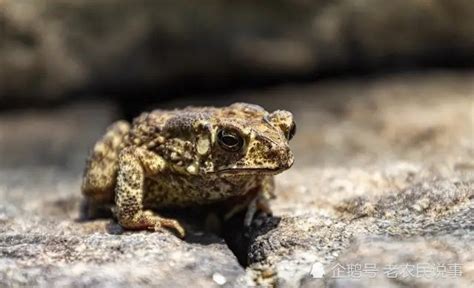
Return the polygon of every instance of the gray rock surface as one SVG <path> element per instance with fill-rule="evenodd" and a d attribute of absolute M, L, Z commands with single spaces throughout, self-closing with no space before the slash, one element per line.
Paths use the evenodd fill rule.
<path fill-rule="evenodd" d="M 0 104 L 28 105 L 32 103 L 43 103 L 79 95 L 66 93 L 80 89 L 111 89 L 116 92 L 128 87 L 157 87 L 195 83 L 215 87 L 240 79 L 257 81 L 279 75 L 315 75 L 326 72 L 380 68 L 406 64 L 413 65 L 419 64 L 464 65 L 474 62 L 474 3 L 469 0 L 443 0 L 423 1 L 401 0 L 375 0 L 299 1 L 291 0 L 256 3 L 252 1 L 208 1 L 192 3 L 185 1 L 160 2 L 149 0 L 132 1 L 124 0 L 69 1 L 65 0 L 1 0 L 0 8 Z"/>
<path fill-rule="evenodd" d="M 238 286 L 237 278 L 245 273 L 223 240 L 209 235 L 194 235 L 193 242 L 184 242 L 170 234 L 138 232 L 123 232 L 119 225 L 109 220 L 99 220 L 91 222 L 83 222 L 79 220 L 78 206 L 80 199 L 80 182 L 77 176 L 71 177 L 71 172 L 61 172 L 56 169 L 4 170 L 0 175 L 0 183 L 5 183 L 0 192 L 2 199 L 8 200 L 0 205 L 0 286 L 5 287 L 30 286 L 35 287 L 128 287 L 134 286 L 163 287 L 212 287 L 222 283 L 226 287 Z"/>
<path fill-rule="evenodd" d="M 474 77 L 472 73 L 434 73 L 395 75 L 382 78 L 322 82 L 314 85 L 278 87 L 270 90 L 225 96 L 222 104 L 236 100 L 257 102 L 270 109 L 283 107 L 295 112 L 299 131 L 293 143 L 297 163 L 293 168 L 277 177 L 277 199 L 271 203 L 275 217 L 258 216 L 245 237 L 237 238 L 237 242 L 248 241 L 248 250 L 238 256 L 246 260 L 247 267 L 242 267 L 228 247 L 230 242 L 192 227 L 190 237 L 183 242 L 170 233 L 124 232 L 112 219 L 83 222 L 79 219 L 80 183 L 82 160 L 97 134 L 116 116 L 112 106 L 94 103 L 55 108 L 56 112 L 11 113 L 0 117 L 0 144 L 2 161 L 0 168 L 0 286 L 14 287 L 23 285 L 48 287 L 79 286 L 106 287 L 146 286 L 161 287 L 193 285 L 197 287 L 220 286 L 279 285 L 283 287 L 433 287 L 471 287 L 474 282 L 474 255 L 472 248 L 474 232 Z M 57 158 L 39 157 L 47 145 L 37 145 L 32 139 L 45 137 L 51 134 L 51 143 L 66 143 L 70 150 L 58 149 Z M 333 275 L 335 267 L 356 267 L 351 273 L 357 273 L 358 264 L 377 268 L 377 273 L 338 277 Z M 19 132 L 35 119 L 44 119 L 28 133 L 36 136 L 30 138 Z M 390 267 L 405 270 L 395 279 L 387 274 Z M 183 102 L 168 102 L 166 106 L 187 105 Z M 438 276 L 432 275 L 429 269 L 438 269 Z M 92 106 L 97 113 L 88 113 Z"/>

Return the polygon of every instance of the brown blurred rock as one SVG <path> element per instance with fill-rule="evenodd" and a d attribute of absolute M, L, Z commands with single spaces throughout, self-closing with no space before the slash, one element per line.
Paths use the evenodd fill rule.
<path fill-rule="evenodd" d="M 187 86 L 194 82 L 213 87 L 242 78 L 255 80 L 280 75 L 307 75 L 311 72 L 342 71 L 349 69 L 387 67 L 399 64 L 426 64 L 467 65 L 474 61 L 474 3 L 469 0 L 397 1 L 383 0 L 353 1 L 349 0 L 329 1 L 269 1 L 263 4 L 250 1 L 207 1 L 203 2 L 175 1 L 168 3 L 145 0 L 136 1 L 118 0 L 81 1 L 49 0 L 24 1 L 2 0 L 0 6 L 0 104 L 25 105 L 72 97 L 71 91 L 109 88 L 117 92 L 127 87 L 159 87 L 168 85 Z"/>
<path fill-rule="evenodd" d="M 82 170 L 85 157 L 94 142 L 101 136 L 108 125 L 117 118 L 117 110 L 112 103 L 84 102 L 64 106 L 52 107 L 48 109 L 30 110 L 12 110 L 0 114 L 0 151 L 1 159 L 0 168 L 15 168 L 33 166 L 61 166 L 69 169 Z"/>

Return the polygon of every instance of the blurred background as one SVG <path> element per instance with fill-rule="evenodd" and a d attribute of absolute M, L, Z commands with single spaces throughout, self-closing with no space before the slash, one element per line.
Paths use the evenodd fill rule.
<path fill-rule="evenodd" d="M 297 284 L 282 287 L 314 287 L 307 278 L 313 264 L 329 264 L 337 258 L 342 263 L 376 263 L 380 266 L 397 263 L 458 263 L 464 267 L 464 278 L 385 279 L 382 273 L 380 282 L 341 282 L 330 287 L 428 287 L 470 287 L 474 281 L 473 227 L 474 171 L 474 0 L 275 0 L 269 1 L 227 0 L 175 1 L 125 0 L 0 0 L 0 286 L 81 287 L 142 287 L 148 284 L 154 287 L 212 287 L 228 280 L 229 287 L 244 287 L 232 279 L 274 274 L 258 265 L 267 261 L 277 268 L 279 282 Z M 195 231 L 199 242 L 183 242 L 166 233 L 122 233 L 119 225 L 108 219 L 78 222 L 82 172 L 89 149 L 113 121 L 120 119 L 131 120 L 142 111 L 197 105 L 226 105 L 236 101 L 258 103 L 268 110 L 285 109 L 294 113 L 298 129 L 291 143 L 296 165 L 276 177 L 276 199 L 270 204 L 277 218 L 258 224 L 250 236 L 229 227 L 228 246 L 217 236 Z M 234 255 L 250 267 L 243 271 Z"/>
<path fill-rule="evenodd" d="M 0 167 L 11 168 L 52 166 L 66 168 L 77 173 L 81 170 L 88 150 L 109 123 L 117 119 L 131 119 L 142 111 L 160 107 L 179 107 L 187 105 L 225 105 L 235 101 L 252 101 L 270 109 L 288 109 L 296 114 L 300 132 L 294 143 L 298 165 L 316 163 L 347 163 L 351 161 L 370 161 L 389 157 L 422 157 L 433 154 L 432 146 L 448 150 L 458 145 L 469 146 L 472 135 L 472 112 L 474 49 L 474 2 L 470 0 L 346 0 L 214 1 L 38 0 L 34 1 L 0 0 Z M 429 147 L 412 151 L 405 148 L 427 143 Z M 452 138 L 456 130 L 464 139 Z"/>

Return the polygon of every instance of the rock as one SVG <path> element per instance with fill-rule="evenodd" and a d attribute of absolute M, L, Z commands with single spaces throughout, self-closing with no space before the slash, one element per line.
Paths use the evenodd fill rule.
<path fill-rule="evenodd" d="M 77 91 L 110 91 L 109 96 L 118 98 L 129 97 L 138 98 L 136 90 L 148 90 L 149 97 L 163 97 L 157 90 L 172 87 L 220 87 L 242 82 L 260 83 L 274 79 L 281 79 L 344 71 L 380 69 L 385 70 L 401 65 L 468 65 L 474 61 L 474 21 L 474 4 L 468 0 L 404 1 L 374 0 L 354 2 L 350 0 L 330 1 L 283 1 L 260 4 L 247 1 L 191 3 L 187 1 L 175 1 L 168 3 L 144 0 L 138 2 L 122 0 L 111 2 L 107 0 L 85 1 L 42 0 L 38 1 L 2 0 L 0 4 L 0 24 L 2 28 L 0 47 L 0 105 L 25 106 L 50 103 L 77 97 Z"/>
<path fill-rule="evenodd" d="M 311 211 L 309 199 L 316 199 L 325 195 L 306 195 L 309 205 L 305 207 L 296 206 L 285 211 L 278 224 L 268 228 L 267 224 L 255 226 L 248 255 L 250 267 L 257 271 L 263 268 L 273 270 L 272 279 L 265 279 L 259 274 L 256 278 L 257 283 L 277 283 L 286 287 L 297 287 L 309 279 L 311 266 L 318 262 L 327 269 L 341 262 L 340 255 L 351 248 L 356 238 L 365 243 L 373 243 L 372 238 L 376 239 L 381 247 L 401 239 L 411 242 L 414 238 L 420 244 L 449 235 L 452 242 L 467 248 L 474 231 L 474 206 L 472 202 L 474 195 L 474 177 L 462 180 L 451 180 L 447 179 L 421 182 L 410 185 L 405 189 L 388 189 L 374 201 L 366 201 L 351 197 L 347 201 L 343 197 L 339 198 L 341 205 L 334 207 L 341 212 L 315 209 Z M 474 274 L 468 270 L 456 279 L 450 278 L 446 285 L 453 282 L 466 283 L 474 278 Z M 376 263 L 364 261 L 363 255 L 352 253 L 353 264 Z M 470 260 L 452 262 L 470 269 Z M 369 278 L 368 282 L 360 282 L 363 287 L 376 286 Z M 423 210 L 415 208 L 420 202 L 428 203 Z M 420 261 L 426 259 L 420 256 L 410 262 L 415 265 Z M 338 282 L 327 275 L 325 283 Z M 404 251 L 394 249 L 390 252 L 396 256 Z M 423 255 L 424 251 L 413 248 L 417 255 Z M 474 255 L 468 253 L 466 256 L 471 259 Z M 347 276 L 351 282 L 358 280 Z M 442 247 L 438 253 L 446 252 Z M 345 265 L 352 264 L 346 260 Z M 386 265 L 399 263 L 382 263 Z M 439 262 L 447 265 L 449 262 Z M 372 260 L 376 260 L 376 253 Z M 404 279 L 409 283 L 410 279 Z M 389 184 L 391 179 L 387 178 Z M 365 249 L 370 249 L 370 245 Z"/>
<path fill-rule="evenodd" d="M 0 182 L 7 184 L 0 189 L 0 197 L 7 201 L 0 204 L 0 256 L 0 286 L 5 287 L 30 286 L 49 287 L 81 287 L 85 286 L 104 287 L 156 286 L 163 287 L 177 286 L 184 287 L 215 287 L 223 285 L 227 287 L 237 286 L 244 274 L 244 270 L 222 240 L 216 237 L 194 235 L 193 239 L 194 243 L 187 243 L 169 233 L 123 232 L 119 226 L 109 220 L 98 220 L 90 222 L 80 222 L 79 217 L 78 206 L 80 198 L 78 176 L 55 170 L 23 169 L 19 170 L 3 170 L 0 174 Z"/>
<path fill-rule="evenodd" d="M 201 230 L 186 221 L 191 236 L 183 241 L 169 233 L 125 232 L 111 219 L 82 222 L 79 217 L 81 171 L 85 155 L 97 135 L 115 118 L 114 108 L 93 103 L 54 108 L 51 112 L 14 112 L 0 117 L 0 132 L 8 131 L 10 136 L 0 138 L 1 157 L 9 160 L 0 162 L 0 201 L 0 286 L 158 286 L 225 286 L 278 285 L 282 287 L 381 287 L 414 286 L 468 287 L 474 280 L 472 243 L 474 235 L 474 121 L 472 117 L 473 73 L 404 74 L 366 80 L 330 81 L 312 85 L 285 86 L 263 91 L 227 95 L 221 99 L 201 100 L 200 104 L 223 104 L 236 100 L 259 103 L 270 109 L 284 108 L 295 112 L 298 131 L 292 144 L 296 158 L 295 167 L 276 177 L 277 197 L 271 204 L 274 216 L 258 215 L 248 230 L 241 231 L 228 224 L 223 238 Z M 51 130 L 53 140 L 70 149 L 45 150 L 46 145 L 32 139 L 45 139 Z M 351 276 L 335 277 L 334 269 L 351 269 Z M 191 103 L 175 99 L 160 106 L 179 106 Z M 406 273 L 395 279 L 386 273 L 394 269 Z M 40 157 L 43 151 L 55 157 Z M 440 277 L 430 274 L 436 268 Z M 35 122 L 35 129 L 27 130 Z"/>
<path fill-rule="evenodd" d="M 337 287 L 398 287 L 406 285 L 418 287 L 434 286 L 439 287 L 469 287 L 474 279 L 473 266 L 473 259 L 470 244 L 474 240 L 472 231 L 465 231 L 454 236 L 446 235 L 427 238 L 416 238 L 405 240 L 388 239 L 383 237 L 379 238 L 368 238 L 358 239 L 340 256 L 335 264 L 329 266 L 324 278 L 318 279 L 304 278 L 302 287 L 322 287 L 326 286 Z"/>

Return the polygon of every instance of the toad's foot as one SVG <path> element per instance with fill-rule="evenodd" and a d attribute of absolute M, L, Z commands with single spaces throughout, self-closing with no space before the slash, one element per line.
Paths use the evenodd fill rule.
<path fill-rule="evenodd" d="M 150 211 L 146 211 L 136 214 L 132 219 L 122 220 L 118 219 L 121 226 L 127 229 L 136 230 L 144 230 L 159 231 L 164 228 L 162 227 L 172 229 L 180 238 L 184 238 L 186 234 L 184 229 L 177 220 L 169 218 L 163 218 L 157 215 Z"/>

